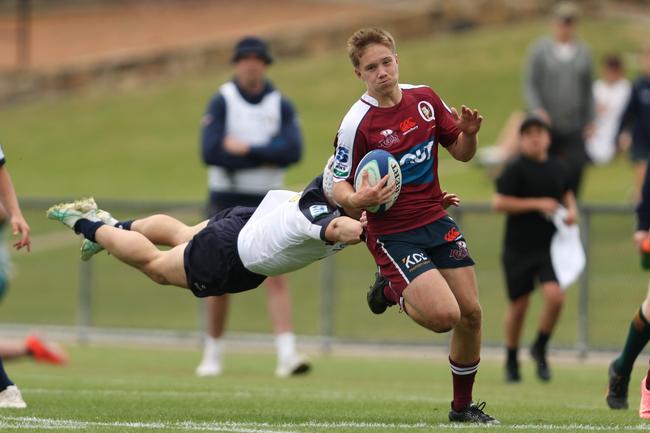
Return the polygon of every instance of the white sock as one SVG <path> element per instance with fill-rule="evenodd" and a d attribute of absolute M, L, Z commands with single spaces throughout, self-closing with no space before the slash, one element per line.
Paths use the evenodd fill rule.
<path fill-rule="evenodd" d="M 222 359 L 223 349 L 223 342 L 220 337 L 216 338 L 206 335 L 205 340 L 203 358 L 204 362 L 209 360 L 217 363 L 221 363 Z"/>
<path fill-rule="evenodd" d="M 275 338 L 278 361 L 279 364 L 284 362 L 294 356 L 296 352 L 295 343 L 295 335 L 291 332 L 284 332 L 286 333 L 277 334 Z"/>

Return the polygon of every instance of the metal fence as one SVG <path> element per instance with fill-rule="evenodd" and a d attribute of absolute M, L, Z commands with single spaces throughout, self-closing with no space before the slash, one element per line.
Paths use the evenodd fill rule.
<path fill-rule="evenodd" d="M 621 224 L 631 223 L 633 211 L 631 205 L 587 204 L 582 206 L 580 223 L 582 236 L 587 258 L 586 268 L 577 286 L 576 300 L 577 310 L 575 328 L 575 338 L 571 348 L 576 349 L 581 356 L 585 356 L 589 350 L 606 348 L 611 343 L 598 341 L 596 345 L 592 344 L 590 333 L 600 320 L 592 321 L 590 296 L 593 289 L 592 280 L 599 270 L 595 268 L 592 259 L 596 253 L 602 255 L 603 249 L 612 251 L 616 255 L 617 248 L 609 241 L 598 240 L 594 244 L 594 237 L 609 231 L 620 231 L 619 235 L 611 233 L 612 238 L 628 246 L 630 250 L 625 262 L 635 257 L 631 241 L 631 226 L 621 229 Z M 347 301 L 336 298 L 343 293 L 337 282 L 351 271 L 332 257 L 321 262 L 320 269 L 318 312 L 320 325 L 315 333 L 323 351 L 327 352 L 333 342 L 377 340 L 377 336 L 350 336 L 337 330 L 337 306 Z M 95 322 L 92 308 L 94 288 L 93 279 L 94 261 L 84 262 L 79 266 L 76 327 L 78 340 L 84 342 L 93 338 Z M 468 203 L 453 211 L 452 215 L 463 228 L 466 223 L 477 231 L 470 239 L 470 244 L 480 242 L 488 233 L 496 240 L 496 235 L 490 227 L 481 228 L 477 221 L 484 221 L 489 217 L 495 215 L 487 203 Z M 202 205 L 192 202 L 144 202 L 107 201 L 102 203 L 111 209 L 118 209 L 140 214 L 177 209 L 189 210 L 201 214 Z M 43 209 L 56 200 L 50 199 L 32 199 L 22 201 L 25 209 Z M 624 219 L 594 228 L 594 220 L 613 216 Z M 616 302 L 617 296 L 606 289 L 597 291 L 611 297 L 604 304 Z M 608 305 L 598 305 L 598 317 L 612 311 Z M 486 256 L 500 250 L 500 246 L 486 245 Z M 490 257 L 491 272 L 496 272 L 496 258 Z M 627 297 L 641 303 L 642 297 L 633 293 Z M 633 313 L 634 305 L 625 305 L 622 311 Z M 493 336 L 486 341 L 487 346 L 497 344 Z M 630 272 L 621 270 L 623 278 Z M 638 271 L 638 278 L 645 278 Z M 614 291 L 621 291 L 620 284 Z M 314 279 L 313 271 L 310 278 Z"/>

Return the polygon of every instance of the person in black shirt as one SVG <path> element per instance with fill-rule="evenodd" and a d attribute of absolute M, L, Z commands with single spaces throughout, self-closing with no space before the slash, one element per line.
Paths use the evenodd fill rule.
<path fill-rule="evenodd" d="M 566 224 L 574 224 L 577 218 L 576 200 L 570 188 L 569 175 L 563 161 L 548 156 L 551 137 L 549 126 L 541 117 L 529 116 L 520 125 L 520 156 L 507 165 L 497 182 L 497 191 L 493 200 L 494 209 L 507 214 L 505 237 L 502 258 L 510 303 L 505 320 L 505 342 L 507 351 L 506 372 L 506 382 L 517 382 L 521 380 L 517 355 L 521 331 L 528 306 L 530 294 L 534 289 L 536 279 L 541 285 L 545 302 L 540 320 L 537 339 L 531 348 L 531 355 L 536 362 L 538 378 L 549 381 L 551 376 L 546 357 L 546 347 L 563 305 L 565 294 L 559 284 L 553 268 L 550 253 L 551 240 L 555 232 L 555 227 L 550 218 L 562 205 L 567 209 Z"/>

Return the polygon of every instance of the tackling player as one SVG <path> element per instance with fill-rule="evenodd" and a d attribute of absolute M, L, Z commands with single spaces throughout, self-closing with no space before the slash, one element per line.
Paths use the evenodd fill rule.
<path fill-rule="evenodd" d="M 430 87 L 398 84 L 398 58 L 393 37 L 380 28 L 365 28 L 354 33 L 348 41 L 347 48 L 356 76 L 365 83 L 367 91 L 352 107 L 342 121 L 336 140 L 333 198 L 347 209 L 363 209 L 386 202 L 392 191 L 390 187 L 385 187 L 387 177 L 372 188 L 367 183 L 355 192 L 352 185 L 358 163 L 367 152 L 374 149 L 384 149 L 393 154 L 400 164 L 403 179 L 401 193 L 395 204 L 384 214 L 368 214 L 366 243 L 380 271 L 379 278 L 368 295 L 369 307 L 376 313 L 382 313 L 388 305 L 397 304 L 419 325 L 438 333 L 453 330 L 449 360 L 453 379 L 453 399 L 449 416 L 450 421 L 495 424 L 499 422 L 483 411 L 485 403 L 472 403 L 472 387 L 479 363 L 481 335 L 481 311 L 475 274 L 465 239 L 456 224 L 446 213 L 442 205 L 443 194 L 438 179 L 438 144 L 442 145 L 456 160 L 469 161 L 476 152 L 477 135 L 482 119 L 478 112 L 463 106 L 460 114 L 449 108 Z"/>

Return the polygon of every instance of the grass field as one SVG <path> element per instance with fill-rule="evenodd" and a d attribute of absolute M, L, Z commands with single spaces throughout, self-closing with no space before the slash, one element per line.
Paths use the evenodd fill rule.
<path fill-rule="evenodd" d="M 198 351 L 186 349 L 148 349 L 101 347 L 71 347 L 72 363 L 67 368 L 46 367 L 30 363 L 10 364 L 9 369 L 22 390 L 29 407 L 25 410 L 0 410 L 0 431 L 11 431 L 166 432 L 204 431 L 260 433 L 301 432 L 317 433 L 471 431 L 483 430 L 476 426 L 449 424 L 446 419 L 452 391 L 449 368 L 441 355 L 396 358 L 376 356 L 359 357 L 350 355 L 314 358 L 315 371 L 308 376 L 284 380 L 273 378 L 274 357 L 263 352 L 226 355 L 227 370 L 222 377 L 207 379 L 196 378 L 190 368 L 199 360 Z M 536 381 L 531 364 L 524 364 L 522 385 L 503 384 L 500 363 L 491 359 L 481 362 L 474 393 L 475 400 L 487 400 L 486 411 L 501 420 L 502 425 L 488 428 L 490 432 L 589 431 L 650 431 L 650 425 L 638 419 L 638 385 L 645 368 L 637 368 L 631 384 L 630 411 L 610 411 L 604 403 L 606 364 L 564 362 L 555 364 L 555 380 L 547 385 Z"/>
<path fill-rule="evenodd" d="M 205 171 L 199 160 L 197 147 L 199 119 L 209 96 L 229 74 L 225 67 L 212 74 L 204 73 L 152 83 L 138 88 L 94 92 L 6 108 L 0 114 L 1 138 L 18 191 L 25 197 L 71 197 L 93 193 L 98 199 L 123 198 L 135 200 L 202 200 L 205 193 Z M 546 22 L 527 22 L 500 28 L 486 28 L 460 34 L 431 36 L 399 44 L 403 82 L 429 83 L 452 105 L 464 103 L 481 108 L 485 118 L 481 139 L 484 145 L 493 141 L 511 110 L 520 108 L 520 71 L 528 42 L 548 30 Z M 77 320 L 78 276 L 77 241 L 59 225 L 43 218 L 44 209 L 28 209 L 27 216 L 36 236 L 32 254 L 14 254 L 15 276 L 11 292 L 0 306 L 0 322 L 73 325 Z M 288 183 L 299 187 L 320 170 L 342 115 L 362 90 L 341 50 L 311 58 L 278 61 L 271 70 L 271 78 L 293 99 L 300 114 L 307 145 L 304 162 L 289 171 Z M 647 276 L 638 271 L 638 260 L 630 244 L 632 216 L 600 217 L 594 224 L 591 252 L 590 338 L 595 347 L 618 347 L 632 313 L 645 292 Z M 174 288 L 159 287 L 104 254 L 93 261 L 93 324 L 98 326 L 183 329 L 196 329 L 198 304 L 190 295 Z M 337 255 L 334 332 L 339 337 L 445 342 L 447 337 L 432 336 L 392 310 L 382 317 L 372 317 L 364 303 L 365 290 L 372 280 L 373 264 L 361 246 Z M 502 224 L 501 215 L 467 215 L 462 225 L 477 263 L 485 321 L 485 343 L 500 344 L 505 297 L 499 259 Z M 608 19 L 587 19 L 581 33 L 593 48 L 596 60 L 602 53 L 616 49 L 634 52 L 647 34 L 643 22 Z M 291 275 L 295 306 L 295 326 L 298 333 L 313 335 L 320 333 L 319 263 Z M 633 175 L 623 156 L 612 165 L 589 171 L 584 198 L 588 202 L 628 203 Z M 454 163 L 442 151 L 441 176 L 444 188 L 460 194 L 465 201 L 487 201 L 494 191 L 491 179 L 477 165 Z M 236 296 L 228 328 L 237 331 L 267 332 L 269 328 L 263 289 Z M 572 347 L 576 337 L 577 291 L 573 287 L 553 344 Z M 533 334 L 539 301 L 534 301 L 526 332 L 526 341 Z M 202 218 L 196 213 L 179 213 L 188 223 Z M 118 217 L 135 217 L 127 208 L 115 211 Z M 632 64 L 628 75 L 633 76 L 636 70 Z"/>

